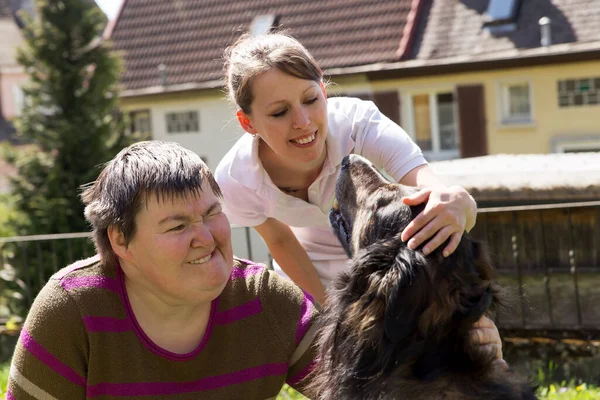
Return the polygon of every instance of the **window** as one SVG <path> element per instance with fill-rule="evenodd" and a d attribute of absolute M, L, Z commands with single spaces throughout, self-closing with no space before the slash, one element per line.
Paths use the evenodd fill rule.
<path fill-rule="evenodd" d="M 553 152 L 564 153 L 587 152 L 600 152 L 600 135 L 580 136 L 565 136 L 567 135 L 553 138 L 552 143 Z"/>
<path fill-rule="evenodd" d="M 531 123 L 532 119 L 531 94 L 529 82 L 518 82 L 516 83 L 501 84 L 501 108 L 502 124 L 508 124 Z"/>
<path fill-rule="evenodd" d="M 410 95 L 409 110 L 409 117 L 407 125 L 407 129 L 412 135 L 415 141 L 428 159 L 445 159 L 458 157 L 459 139 L 456 114 L 456 102 L 454 92 L 429 92 L 427 93 L 417 93 Z"/>
<path fill-rule="evenodd" d="M 591 77 L 589 78 L 562 80 L 558 80 L 558 101 L 559 107 L 576 107 L 590 105 L 600 105 L 600 77 Z"/>
<path fill-rule="evenodd" d="M 20 116 L 23 108 L 24 102 L 24 94 L 22 88 L 17 84 L 13 84 L 12 88 L 13 100 L 14 108 L 14 112 L 16 116 Z"/>
<path fill-rule="evenodd" d="M 130 112 L 129 117 L 130 115 L 131 131 L 134 133 L 138 133 L 144 135 L 151 135 L 152 132 L 151 127 L 151 118 L 149 110 L 139 110 Z"/>
<path fill-rule="evenodd" d="M 184 112 L 177 112 L 167 113 L 166 115 L 167 133 L 171 134 L 180 133 L 195 133 L 199 132 L 199 117 L 197 111 L 186 111 Z"/>
<path fill-rule="evenodd" d="M 483 27 L 493 35 L 500 35 L 515 31 L 517 27 L 516 22 L 519 10 L 521 4 L 521 0 L 490 0 L 486 13 L 485 21 Z"/>

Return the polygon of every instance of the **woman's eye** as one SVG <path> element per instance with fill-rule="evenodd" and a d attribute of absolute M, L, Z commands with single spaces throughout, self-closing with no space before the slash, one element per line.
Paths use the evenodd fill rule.
<path fill-rule="evenodd" d="M 315 97 L 306 101 L 305 103 L 307 104 L 311 104 L 315 103 L 318 99 L 318 95 L 317 97 Z"/>
<path fill-rule="evenodd" d="M 185 228 L 186 227 L 182 224 L 178 225 L 168 230 L 171 231 L 179 231 Z"/>
<path fill-rule="evenodd" d="M 284 110 L 277 112 L 273 114 L 271 115 L 276 118 L 279 117 L 284 116 L 287 111 L 285 108 Z"/>
<path fill-rule="evenodd" d="M 209 214 L 208 216 L 209 218 L 214 217 L 220 215 L 222 211 L 220 210 L 216 211 L 214 211 Z"/>

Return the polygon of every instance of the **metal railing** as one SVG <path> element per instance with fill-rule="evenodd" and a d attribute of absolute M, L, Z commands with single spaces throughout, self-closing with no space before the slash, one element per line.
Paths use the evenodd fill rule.
<path fill-rule="evenodd" d="M 596 307 L 600 300 L 600 201 L 595 202 L 491 208 L 479 210 L 478 224 L 473 231 L 473 236 L 488 242 L 500 283 L 511 288 L 518 293 L 518 313 L 499 315 L 498 326 L 510 330 L 566 330 L 600 333 L 600 308 Z M 74 255 L 91 256 L 94 252 L 89 233 L 62 234 L 0 238 L 0 267 L 12 262 L 20 267 L 0 271 L 0 284 L 12 274 L 23 277 L 22 288 L 26 302 L 30 304 L 33 297 L 52 273 L 76 260 Z M 232 226 L 232 237 L 235 255 L 272 266 L 272 261 L 264 244 L 252 228 Z M 26 274 L 18 268 L 29 268 Z M 83 246 L 88 253 L 82 252 Z"/>

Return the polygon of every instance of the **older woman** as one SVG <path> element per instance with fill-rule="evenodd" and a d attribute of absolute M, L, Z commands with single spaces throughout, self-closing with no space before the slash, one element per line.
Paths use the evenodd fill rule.
<path fill-rule="evenodd" d="M 260 266 L 233 256 L 229 221 L 221 209 L 220 190 L 210 171 L 197 155 L 176 144 L 152 141 L 137 143 L 121 151 L 103 170 L 97 180 L 84 190 L 85 214 L 93 229 L 94 239 L 99 255 L 64 268 L 52 277 L 37 297 L 28 315 L 16 349 L 11 368 L 7 398 L 68 399 L 134 397 L 149 399 L 226 399 L 275 397 L 285 381 L 302 390 L 300 382 L 309 370 L 313 360 L 314 319 L 316 311 L 311 298 L 293 284 Z"/>

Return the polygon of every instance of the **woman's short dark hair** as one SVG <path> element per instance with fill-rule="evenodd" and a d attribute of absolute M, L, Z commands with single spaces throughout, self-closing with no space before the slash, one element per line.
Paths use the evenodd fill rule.
<path fill-rule="evenodd" d="M 94 243 L 97 251 L 105 263 L 114 265 L 117 259 L 108 237 L 108 227 L 115 226 L 123 233 L 126 245 L 130 242 L 136 232 L 135 218 L 145 199 L 149 196 L 154 195 L 161 199 L 190 195 L 200 196 L 202 183 L 206 180 L 216 197 L 223 198 L 220 189 L 211 171 L 198 155 L 176 143 L 156 141 L 142 141 L 129 146 L 120 151 L 114 158 L 105 165 L 97 180 L 84 186 L 81 197 L 85 206 L 85 217 L 92 227 Z"/>

